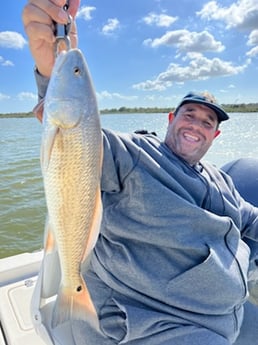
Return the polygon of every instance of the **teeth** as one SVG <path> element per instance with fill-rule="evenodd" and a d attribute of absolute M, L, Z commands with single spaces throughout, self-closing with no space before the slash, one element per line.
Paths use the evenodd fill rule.
<path fill-rule="evenodd" d="M 184 134 L 184 137 L 188 140 L 196 142 L 199 141 L 199 138 L 190 134 Z"/>

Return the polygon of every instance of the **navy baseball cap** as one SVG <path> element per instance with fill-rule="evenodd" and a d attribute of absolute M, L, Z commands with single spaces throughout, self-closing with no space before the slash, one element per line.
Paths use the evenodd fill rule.
<path fill-rule="evenodd" d="M 192 92 L 190 92 L 185 96 L 176 108 L 174 112 L 176 116 L 176 114 L 181 106 L 184 104 L 189 103 L 193 103 L 202 104 L 212 109 L 216 113 L 218 118 L 218 122 L 224 121 L 229 119 L 229 117 L 227 113 L 222 109 L 220 105 L 217 104 L 215 99 L 214 98 L 214 97 L 207 93 L 203 93 L 199 94 Z"/>

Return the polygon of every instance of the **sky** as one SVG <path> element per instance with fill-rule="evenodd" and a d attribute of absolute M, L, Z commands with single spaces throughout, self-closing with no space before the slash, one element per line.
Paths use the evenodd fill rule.
<path fill-rule="evenodd" d="M 203 0 L 89 0 L 81 0 L 76 20 L 79 34 L 79 47 L 82 51 L 88 64 L 95 88 L 100 109 L 127 107 L 168 107 L 173 109 L 184 95 L 191 91 L 202 91 L 207 90 L 213 94 L 220 104 L 258 103 L 258 0 L 219 0 L 215 1 Z M 24 30 L 21 17 L 26 0 L 7 0 L 2 6 L 0 17 L 0 113 L 30 112 L 37 102 L 37 91 L 33 73 L 34 62 L 29 50 L 28 39 Z"/>

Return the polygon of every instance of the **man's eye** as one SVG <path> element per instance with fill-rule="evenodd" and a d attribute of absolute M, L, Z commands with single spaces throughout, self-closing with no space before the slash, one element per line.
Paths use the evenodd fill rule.
<path fill-rule="evenodd" d="M 204 122 L 204 126 L 207 128 L 209 128 L 213 127 L 213 124 L 209 122 L 205 121 L 207 122 Z"/>

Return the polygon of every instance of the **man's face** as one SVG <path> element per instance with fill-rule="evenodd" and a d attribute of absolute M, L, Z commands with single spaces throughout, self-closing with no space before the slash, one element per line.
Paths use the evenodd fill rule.
<path fill-rule="evenodd" d="M 218 125 L 218 121 L 216 113 L 211 109 L 204 105 L 192 103 L 187 103 L 180 107 L 176 115 L 170 113 L 169 118 L 169 123 L 165 140 L 165 142 L 170 149 L 176 154 L 181 157 L 191 165 L 197 164 L 205 154 L 211 145 L 214 138 L 219 135 L 220 131 L 217 129 Z"/>

